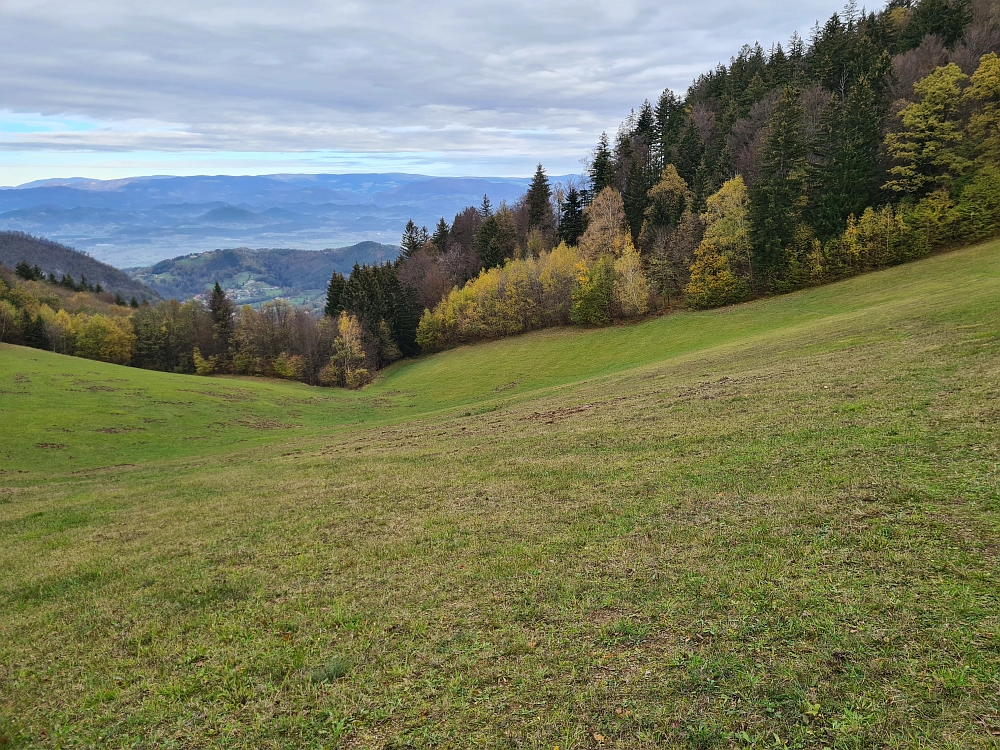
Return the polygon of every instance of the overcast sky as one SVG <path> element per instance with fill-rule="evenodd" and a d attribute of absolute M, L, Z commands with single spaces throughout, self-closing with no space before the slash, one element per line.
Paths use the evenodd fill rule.
<path fill-rule="evenodd" d="M 0 184 L 11 185 L 38 178 L 80 176 L 107 178 L 146 174 L 404 171 L 454 175 L 525 176 L 540 159 L 551 173 L 575 172 L 602 130 L 613 131 L 630 109 L 668 87 L 683 92 L 695 76 L 728 59 L 745 43 L 784 43 L 795 30 L 807 38 L 815 20 L 828 18 L 839 6 L 816 0 L 766 2 L 762 0 L 517 0 L 482 2 L 447 0 L 347 2 L 343 0 L 0 0 Z"/>

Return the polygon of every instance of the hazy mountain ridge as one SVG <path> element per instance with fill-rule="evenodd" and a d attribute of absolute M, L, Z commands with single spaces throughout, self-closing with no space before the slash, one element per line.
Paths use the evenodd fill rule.
<path fill-rule="evenodd" d="M 396 244 L 407 219 L 431 227 L 440 216 L 450 217 L 467 205 L 478 205 L 486 193 L 494 204 L 517 199 L 526 189 L 529 178 L 434 177 L 410 174 L 350 174 L 346 175 L 307 175 L 152 177 L 105 181 L 76 178 L 38 181 L 17 187 L 0 189 L 0 228 L 42 235 L 83 250 L 117 267 L 138 267 L 187 253 L 211 251 L 221 247 L 294 247 L 312 251 L 367 241 Z M 562 182 L 574 176 L 564 176 L 551 178 Z"/>
<path fill-rule="evenodd" d="M 64 274 L 70 275 L 78 282 L 83 275 L 92 284 L 100 284 L 105 290 L 129 299 L 134 296 L 139 300 L 157 300 L 160 295 L 152 288 L 134 279 L 126 273 L 74 249 L 52 241 L 16 232 L 2 231 L 0 235 L 0 264 L 13 269 L 20 261 L 39 266 L 46 275 L 52 273 L 61 279 Z"/>
<path fill-rule="evenodd" d="M 355 263 L 375 263 L 393 259 L 398 255 L 399 247 L 371 242 L 364 242 L 348 247 L 319 250 L 234 248 L 187 255 L 159 262 L 151 267 L 129 270 L 133 277 L 155 289 L 164 297 L 185 300 L 204 293 L 217 281 L 239 304 L 256 304 L 279 296 L 305 306 L 316 306 L 325 296 L 327 284 L 334 270 L 348 274 Z"/>

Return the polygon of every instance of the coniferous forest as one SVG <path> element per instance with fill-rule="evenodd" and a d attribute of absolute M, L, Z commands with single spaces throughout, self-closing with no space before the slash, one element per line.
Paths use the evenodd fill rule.
<path fill-rule="evenodd" d="M 0 339 L 145 368 L 204 374 L 223 372 L 291 378 L 314 384 L 360 387 L 379 369 L 402 357 L 563 324 L 599 326 L 675 309 L 716 307 L 832 281 L 914 259 L 934 251 L 993 237 L 1000 229 L 1000 16 L 988 0 L 893 0 L 879 11 L 860 10 L 854 2 L 812 29 L 808 42 L 796 35 L 785 44 L 744 46 L 728 63 L 700 76 L 682 96 L 670 90 L 632 110 L 613 136 L 603 133 L 587 161 L 587 178 L 579 184 L 552 185 L 540 163 L 527 193 L 513 204 L 471 206 L 430 229 L 407 223 L 397 261 L 332 275 L 323 317 L 315 317 L 280 300 L 238 310 L 218 285 L 206 301 L 143 303 L 110 297 L 84 279 L 58 278 L 26 263 L 0 277 Z"/>

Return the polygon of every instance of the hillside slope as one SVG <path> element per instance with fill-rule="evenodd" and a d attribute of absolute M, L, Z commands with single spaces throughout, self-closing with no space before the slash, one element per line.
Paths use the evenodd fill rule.
<path fill-rule="evenodd" d="M 363 242 L 349 247 L 316 251 L 285 249 L 255 249 L 242 248 L 210 251 L 162 261 L 151 267 L 131 271 L 133 277 L 155 289 L 165 297 L 184 300 L 206 292 L 217 281 L 240 303 L 257 303 L 280 295 L 302 305 L 315 304 L 318 299 L 325 297 L 326 288 L 333 270 L 348 274 L 355 263 L 375 263 L 395 259 L 399 252 L 399 247 L 371 242 Z"/>
<path fill-rule="evenodd" d="M 0 732 L 12 746 L 175 744 L 208 747 L 809 747 L 932 747 L 993 748 L 1000 728 L 1000 581 L 1000 423 L 996 410 L 1000 377 L 1000 245 L 991 243 L 796 294 L 710 312 L 673 315 L 625 328 L 547 331 L 398 364 L 364 392 L 332 391 L 285 383 L 136 371 L 32 350 L 0 346 L 0 688 Z"/>
<path fill-rule="evenodd" d="M 78 281 L 83 274 L 90 283 L 100 283 L 103 288 L 113 294 L 121 294 L 126 300 L 134 296 L 140 301 L 159 299 L 160 295 L 150 287 L 133 279 L 126 273 L 64 245 L 18 232 L 0 231 L 0 264 L 13 268 L 22 261 L 39 266 L 45 274 L 54 273 L 59 279 L 66 273 Z"/>

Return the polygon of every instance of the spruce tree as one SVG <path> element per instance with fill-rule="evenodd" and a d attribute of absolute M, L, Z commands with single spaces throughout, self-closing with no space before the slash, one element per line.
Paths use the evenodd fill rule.
<path fill-rule="evenodd" d="M 26 309 L 22 313 L 22 337 L 25 345 L 31 347 L 38 349 L 49 349 L 50 345 L 47 330 L 44 321 L 40 315 L 37 315 L 32 318 Z"/>
<path fill-rule="evenodd" d="M 762 151 L 762 163 L 761 177 L 751 191 L 749 215 L 755 268 L 766 279 L 780 273 L 785 250 L 793 241 L 798 224 L 805 187 L 806 163 L 806 146 L 803 134 L 803 114 L 797 90 L 786 86 L 770 121 L 768 138 Z"/>
<path fill-rule="evenodd" d="M 687 115 L 677 152 L 675 166 L 681 178 L 689 185 L 694 185 L 698 169 L 701 163 L 704 147 L 696 125 L 691 117 Z"/>
<path fill-rule="evenodd" d="M 660 171 L 672 162 L 681 137 L 681 129 L 684 123 L 685 115 L 683 101 L 669 89 L 665 89 L 658 100 L 654 114 L 654 140 L 653 149 L 656 169 Z"/>
<path fill-rule="evenodd" d="M 346 281 L 344 275 L 336 271 L 334 271 L 328 284 L 326 300 L 324 311 L 325 315 L 332 317 L 337 317 L 344 308 L 342 300 Z"/>
<path fill-rule="evenodd" d="M 551 224 L 551 189 L 542 164 L 539 163 L 526 196 L 528 212 L 528 229 L 547 229 Z"/>
<path fill-rule="evenodd" d="M 480 214 L 483 219 L 486 219 L 492 216 L 492 206 L 489 198 L 487 194 L 484 194 L 482 203 L 479 209 L 478 208 Z"/>
<path fill-rule="evenodd" d="M 575 186 L 571 186 L 566 194 L 566 198 L 561 207 L 561 214 L 559 232 L 560 239 L 570 245 L 576 245 L 585 228 L 582 203 L 580 195 Z"/>
<path fill-rule="evenodd" d="M 627 224 L 631 233 L 634 244 L 638 244 L 641 230 L 646 209 L 649 204 L 649 191 L 653 186 L 650 177 L 650 171 L 640 159 L 634 157 L 630 160 L 625 190 L 622 196 Z"/>
<path fill-rule="evenodd" d="M 611 150 L 608 136 L 606 132 L 602 132 L 598 145 L 595 150 L 591 162 L 589 171 L 590 183 L 590 192 L 592 196 L 598 195 L 604 188 L 613 185 L 613 167 Z"/>
<path fill-rule="evenodd" d="M 209 308 L 213 331 L 213 339 L 215 344 L 216 354 L 225 357 L 228 352 L 234 329 L 235 306 L 231 299 L 226 295 L 220 284 L 216 281 L 209 300 Z"/>
<path fill-rule="evenodd" d="M 450 226 L 442 216 L 436 226 L 431 241 L 439 251 L 443 253 L 447 248 L 447 244 L 450 234 Z"/>
<path fill-rule="evenodd" d="M 811 187 L 809 210 L 810 223 L 820 238 L 826 239 L 842 232 L 849 215 L 860 217 L 865 208 L 874 202 L 878 185 L 880 140 L 878 99 L 867 79 L 863 77 L 851 88 L 846 102 L 833 101 L 823 117 L 817 147 L 821 162 L 816 168 Z"/>
<path fill-rule="evenodd" d="M 405 226 L 400 245 L 402 258 L 407 258 L 411 257 L 419 250 L 423 247 L 424 242 L 420 231 L 411 218 Z"/>

